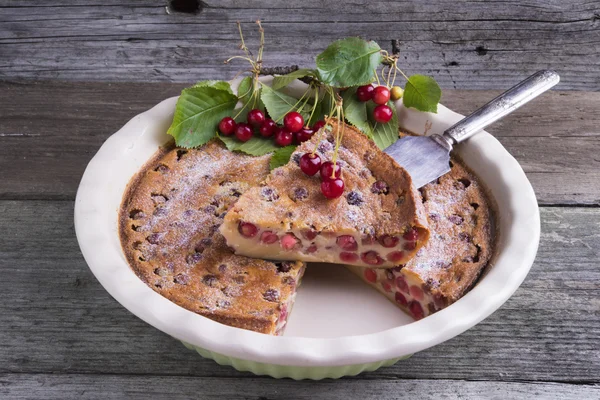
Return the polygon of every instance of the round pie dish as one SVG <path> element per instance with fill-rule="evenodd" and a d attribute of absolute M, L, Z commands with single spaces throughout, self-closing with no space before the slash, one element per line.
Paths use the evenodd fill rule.
<path fill-rule="evenodd" d="M 495 138 L 486 132 L 474 136 L 455 150 L 486 186 L 495 203 L 497 233 L 495 255 L 474 288 L 454 304 L 422 320 L 414 321 L 386 299 L 341 266 L 308 267 L 284 336 L 276 337 L 223 325 L 189 311 L 171 302 L 154 291 L 138 278 L 129 266 L 121 249 L 117 221 L 123 194 L 129 181 L 159 147 L 169 141 L 166 131 L 172 120 L 177 98 L 173 97 L 135 117 L 116 133 L 109 137 L 87 166 L 78 190 L 75 205 L 75 228 L 80 248 L 89 267 L 106 290 L 128 310 L 149 324 L 181 341 L 189 348 L 221 364 L 232 365 L 236 369 L 279 378 L 308 379 L 338 378 L 390 365 L 417 352 L 439 344 L 469 329 L 498 309 L 516 290 L 525 278 L 535 258 L 540 236 L 540 218 L 534 191 L 518 163 Z M 430 124 L 429 133 L 440 133 L 463 117 L 440 104 L 437 115 L 407 109 L 398 104 L 400 127 L 416 133 L 423 133 Z M 290 90 L 302 90 L 299 83 Z"/>

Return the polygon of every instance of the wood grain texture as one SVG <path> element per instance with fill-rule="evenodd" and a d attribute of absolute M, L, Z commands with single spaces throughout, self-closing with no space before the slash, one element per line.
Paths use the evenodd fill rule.
<path fill-rule="evenodd" d="M 86 165 L 105 140 L 133 117 L 168 97 L 178 95 L 184 84 L 33 82 L 12 81 L 0 83 L 0 158 L 0 199 L 73 199 L 80 179 Z M 489 128 L 489 129 L 518 160 L 532 182 L 540 203 L 544 205 L 561 204 L 596 205 L 600 204 L 600 115 L 600 93 L 582 92 L 552 92 L 542 97 Z M 442 101 L 449 107 L 463 113 L 473 110 L 497 95 L 498 91 L 477 91 L 445 90 Z"/>
<path fill-rule="evenodd" d="M 505 89 L 538 69 L 554 68 L 563 76 L 559 88 L 592 91 L 600 90 L 600 9 L 597 2 L 582 0 L 530 0 L 517 2 L 506 0 L 480 2 L 432 0 L 416 3 L 411 1 L 345 2 L 311 0 L 295 5 L 283 0 L 265 2 L 257 0 L 207 0 L 201 12 L 194 15 L 177 13 L 169 15 L 165 9 L 166 0 L 146 0 L 123 2 L 113 0 L 100 2 L 55 0 L 46 2 L 0 0 L 0 78 L 22 78 L 81 80 L 190 82 L 195 80 L 231 78 L 243 65 L 238 62 L 224 68 L 222 60 L 236 53 L 238 39 L 234 21 L 246 22 L 249 44 L 255 44 L 257 36 L 251 22 L 261 18 L 267 33 L 266 65 L 289 65 L 312 66 L 316 55 L 335 39 L 356 35 L 376 40 L 388 51 L 392 51 L 392 40 L 398 41 L 403 68 L 408 72 L 432 74 L 444 88 L 477 89 Z"/>
<path fill-rule="evenodd" d="M 399 380 L 365 381 L 343 379 L 335 381 L 303 382 L 262 378 L 242 379 L 179 377 L 118 376 L 58 375 L 37 374 L 33 375 L 0 375 L 0 394 L 15 400 L 38 398 L 49 400 L 123 399 L 160 399 L 181 400 L 190 398 L 240 400 L 254 399 L 261 400 L 284 400 L 325 398 L 332 399 L 353 399 L 360 392 L 360 399 L 393 399 L 416 398 L 423 400 L 455 400 L 467 398 L 509 400 L 536 398 L 551 400 L 569 400 L 596 399 L 600 397 L 600 385 L 577 385 L 546 383 L 533 384 L 514 382 L 479 382 L 436 380 Z"/>
<path fill-rule="evenodd" d="M 0 201 L 0 231 L 4 232 L 0 244 L 0 274 L 2 278 L 0 297 L 0 374 L 115 374 L 156 376 L 157 382 L 175 382 L 158 376 L 185 376 L 235 378 L 244 377 L 253 382 L 252 376 L 201 358 L 178 342 L 138 319 L 113 300 L 94 278 L 81 256 L 73 231 L 73 201 Z M 358 376 L 356 380 L 437 379 L 461 380 L 546 381 L 569 383 L 597 383 L 600 375 L 600 278 L 600 208 L 555 208 L 542 208 L 542 239 L 537 259 L 527 279 L 507 303 L 486 320 L 458 337 L 390 367 Z M 24 379 L 35 383 L 37 378 L 8 375 L 0 380 L 9 383 Z M 40 377 L 40 382 L 56 382 L 47 377 Z M 235 381 L 222 380 L 222 388 Z M 186 392 L 171 387 L 172 394 Z M 59 378 L 64 379 L 97 379 L 101 378 Z M 110 386 L 110 377 L 104 384 Z"/>

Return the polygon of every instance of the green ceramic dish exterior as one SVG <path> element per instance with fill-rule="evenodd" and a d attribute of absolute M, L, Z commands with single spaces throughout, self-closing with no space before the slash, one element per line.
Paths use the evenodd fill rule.
<path fill-rule="evenodd" d="M 342 366 L 320 367 L 310 367 L 290 366 L 262 363 L 231 357 L 210 351 L 190 344 L 185 342 L 181 342 L 190 350 L 194 350 L 203 357 L 214 360 L 221 365 L 231 366 L 237 370 L 244 372 L 251 372 L 257 375 L 266 375 L 275 378 L 290 378 L 296 380 L 302 380 L 306 379 L 319 380 L 327 378 L 336 379 L 345 376 L 354 376 L 366 371 L 375 371 L 381 367 L 390 366 L 401 360 L 409 358 L 410 355 L 402 357 L 370 363 Z"/>

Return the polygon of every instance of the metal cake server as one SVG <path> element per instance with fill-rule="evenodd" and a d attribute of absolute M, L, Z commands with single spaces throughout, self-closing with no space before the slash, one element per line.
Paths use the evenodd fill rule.
<path fill-rule="evenodd" d="M 448 129 L 441 135 L 436 134 L 428 136 L 409 136 L 399 140 L 384 150 L 389 155 L 404 168 L 408 171 L 412 178 L 415 187 L 419 188 L 434 180 L 450 171 L 449 163 L 450 159 L 450 152 L 454 146 L 479 132 L 489 125 L 505 116 L 556 85 L 560 79 L 558 73 L 548 70 L 543 70 L 534 74 L 483 106 Z"/>

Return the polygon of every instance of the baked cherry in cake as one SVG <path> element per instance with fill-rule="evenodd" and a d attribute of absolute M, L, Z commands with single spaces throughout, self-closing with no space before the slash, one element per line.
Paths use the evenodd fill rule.
<path fill-rule="evenodd" d="M 341 197 L 337 192 L 325 197 L 321 187 L 323 177 L 307 175 L 302 169 L 306 169 L 302 157 L 317 148 L 316 154 L 323 162 L 322 168 L 337 178 L 339 171 L 334 171 L 330 162 L 334 154 L 334 133 L 338 128 L 337 122 L 330 120 L 333 129 L 323 135 L 317 135 L 297 148 L 288 164 L 272 171 L 262 184 L 245 192 L 227 214 L 220 229 L 228 244 L 236 253 L 250 257 L 279 260 L 299 260 L 337 263 L 378 268 L 389 268 L 408 262 L 428 240 L 429 232 L 421 198 L 408 173 L 364 135 L 352 127 L 345 125 L 338 127 L 345 130 L 336 162 L 342 173 Z M 267 231 L 269 241 L 260 240 Z M 276 195 L 264 196 L 265 190 Z"/>

